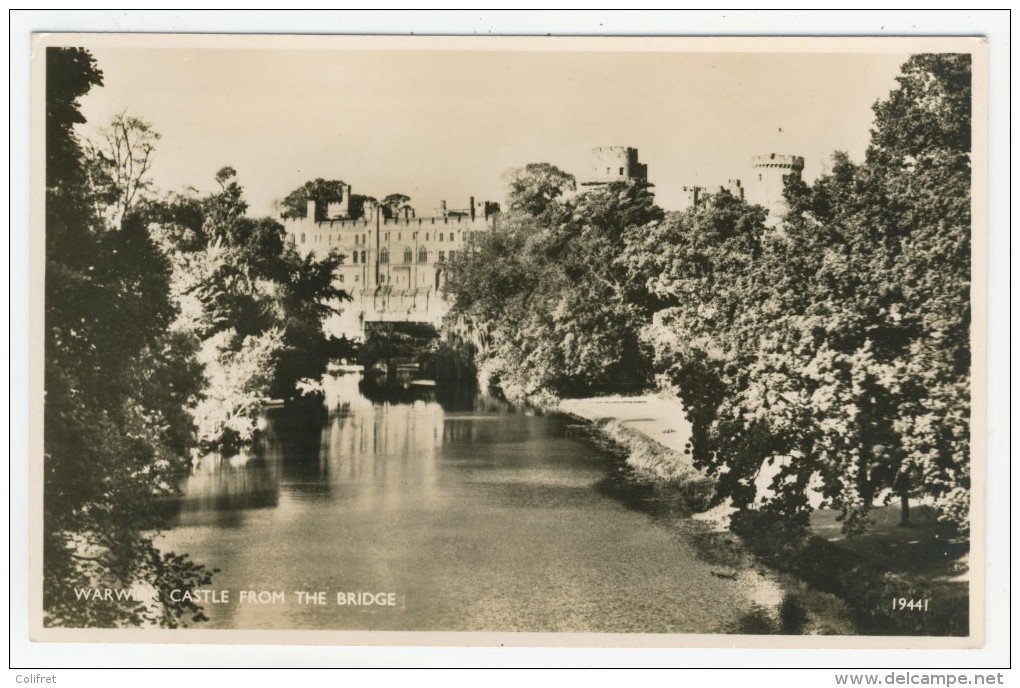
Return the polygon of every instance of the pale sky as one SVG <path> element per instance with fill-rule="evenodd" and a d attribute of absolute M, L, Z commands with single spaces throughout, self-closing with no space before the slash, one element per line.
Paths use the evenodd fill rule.
<path fill-rule="evenodd" d="M 162 135 L 152 172 L 160 190 L 212 189 L 215 171 L 228 164 L 236 169 L 254 215 L 270 214 L 273 203 L 310 178 L 343 179 L 356 192 L 380 197 L 396 192 L 409 195 L 420 216 L 430 214 L 442 198 L 453 208 L 466 206 L 469 198 L 503 201 L 503 172 L 530 162 L 550 162 L 582 178 L 587 172 L 589 150 L 596 146 L 623 145 L 637 148 L 663 208 L 679 208 L 682 185 L 720 185 L 730 178 L 750 179 L 750 157 L 770 152 L 804 155 L 807 178 L 813 179 L 838 149 L 860 160 L 868 142 L 872 103 L 888 94 L 907 55 L 863 53 L 494 52 L 93 47 L 106 84 L 83 98 L 84 135 L 121 110 L 150 121 Z"/>

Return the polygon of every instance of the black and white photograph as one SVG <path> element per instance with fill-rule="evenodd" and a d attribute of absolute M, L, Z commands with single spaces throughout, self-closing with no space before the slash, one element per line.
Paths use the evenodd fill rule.
<path fill-rule="evenodd" d="M 35 173 L 39 342 L 33 349 L 39 432 L 31 455 L 32 639 L 61 641 L 129 631 L 166 642 L 194 642 L 195 631 L 219 631 L 218 639 L 297 631 L 338 642 L 468 644 L 495 635 L 505 643 L 839 647 L 872 638 L 889 647 L 977 648 L 984 640 L 984 305 L 987 43 L 975 38 L 694 39 L 40 34 L 34 37 L 32 122 L 39 146 Z"/>

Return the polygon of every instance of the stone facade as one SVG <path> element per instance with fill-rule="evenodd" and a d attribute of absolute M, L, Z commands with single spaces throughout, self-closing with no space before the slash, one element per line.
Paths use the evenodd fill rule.
<path fill-rule="evenodd" d="M 638 149 L 621 146 L 594 147 L 591 152 L 592 165 L 590 169 L 588 178 L 582 181 L 582 185 L 593 185 L 604 184 L 616 181 L 647 181 L 648 176 L 647 165 L 638 162 Z"/>
<path fill-rule="evenodd" d="M 777 221 L 785 215 L 788 209 L 783 196 L 786 179 L 790 177 L 800 178 L 804 167 L 804 158 L 799 156 L 771 153 L 754 157 L 752 161 L 752 177 L 748 186 L 747 200 L 751 203 L 761 205 L 768 210 L 770 220 Z"/>
<path fill-rule="evenodd" d="M 715 187 L 687 186 L 682 187 L 685 207 L 697 205 L 705 196 L 722 193 L 727 193 L 741 199 L 745 198 L 745 190 L 740 179 L 729 179 L 726 185 L 722 185 Z"/>
<path fill-rule="evenodd" d="M 326 325 L 331 333 L 351 337 L 363 335 L 366 322 L 425 322 L 439 325 L 448 308 L 441 295 L 445 265 L 461 251 L 472 233 L 493 229 L 498 216 L 498 205 L 490 202 L 475 202 L 473 198 L 467 208 L 446 210 L 445 204 L 433 217 L 414 217 L 409 211 L 396 218 L 385 218 L 379 209 L 366 207 L 365 216 L 359 219 L 341 219 L 315 222 L 314 202 L 310 202 L 306 218 L 283 220 L 287 235 L 302 255 L 314 254 L 320 257 L 335 249 L 344 256 L 344 262 L 337 271 L 337 284 L 352 296 L 353 302 L 343 304 L 343 315 Z"/>

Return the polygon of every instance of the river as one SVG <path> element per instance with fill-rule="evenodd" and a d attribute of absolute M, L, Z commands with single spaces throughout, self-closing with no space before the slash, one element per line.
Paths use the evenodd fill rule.
<path fill-rule="evenodd" d="M 495 400 L 472 396 L 440 403 L 431 392 L 371 400 L 359 390 L 358 375 L 327 377 L 327 397 L 323 409 L 269 411 L 263 438 L 252 454 L 228 460 L 207 456 L 188 480 L 177 523 L 164 536 L 163 545 L 219 570 L 210 588 L 228 592 L 227 602 L 205 605 L 206 627 L 257 629 L 337 629 L 708 633 L 725 631 L 749 606 L 747 587 L 714 574 L 676 524 L 626 505 L 605 483 L 613 480 L 612 461 L 583 439 L 565 418 L 515 410 Z M 372 592 L 373 605 L 353 605 L 350 593 Z M 283 593 L 285 602 L 269 602 L 271 592 Z M 298 597 L 296 591 L 325 594 Z"/>

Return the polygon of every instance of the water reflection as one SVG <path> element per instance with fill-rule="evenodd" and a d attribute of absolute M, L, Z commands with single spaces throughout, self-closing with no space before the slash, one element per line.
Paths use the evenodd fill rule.
<path fill-rule="evenodd" d="M 195 469 L 185 484 L 181 501 L 182 521 L 194 521 L 189 517 L 213 514 L 216 522 L 225 525 L 237 524 L 237 510 L 274 507 L 278 504 L 279 484 L 278 464 L 259 453 L 243 454 L 228 459 L 217 455 L 206 456 Z"/>
<path fill-rule="evenodd" d="M 162 546 L 219 569 L 213 584 L 223 590 L 352 591 L 394 592 L 401 601 L 397 609 L 368 611 L 336 606 L 227 604 L 206 607 L 210 628 L 311 628 L 416 630 L 709 631 L 724 622 L 718 611 L 740 608 L 735 587 L 711 575 L 675 534 L 607 494 L 603 480 L 612 473 L 605 454 L 569 436 L 565 419 L 528 414 L 491 398 L 436 389 L 388 390 L 361 384 L 358 375 L 340 375 L 324 380 L 324 403 L 269 411 L 264 434 L 250 456 L 229 460 L 207 456 L 187 482 L 177 526 L 165 534 Z"/>
<path fill-rule="evenodd" d="M 470 425 L 444 423 L 444 404 L 439 403 L 435 390 L 382 389 L 362 383 L 355 374 L 326 377 L 324 404 L 309 404 L 268 410 L 265 431 L 251 453 L 228 459 L 212 454 L 202 460 L 184 485 L 180 525 L 208 522 L 207 514 L 218 514 L 217 523 L 232 523 L 238 520 L 232 511 L 286 506 L 279 497 L 282 489 L 288 498 L 299 500 L 344 498 L 346 508 L 356 510 L 389 509 L 410 502 L 427 505 L 436 503 L 436 448 L 445 441 L 470 441 L 476 434 Z M 474 407 L 473 392 L 443 396 L 452 407 Z M 363 388 L 375 392 L 373 399 L 362 394 Z"/>

